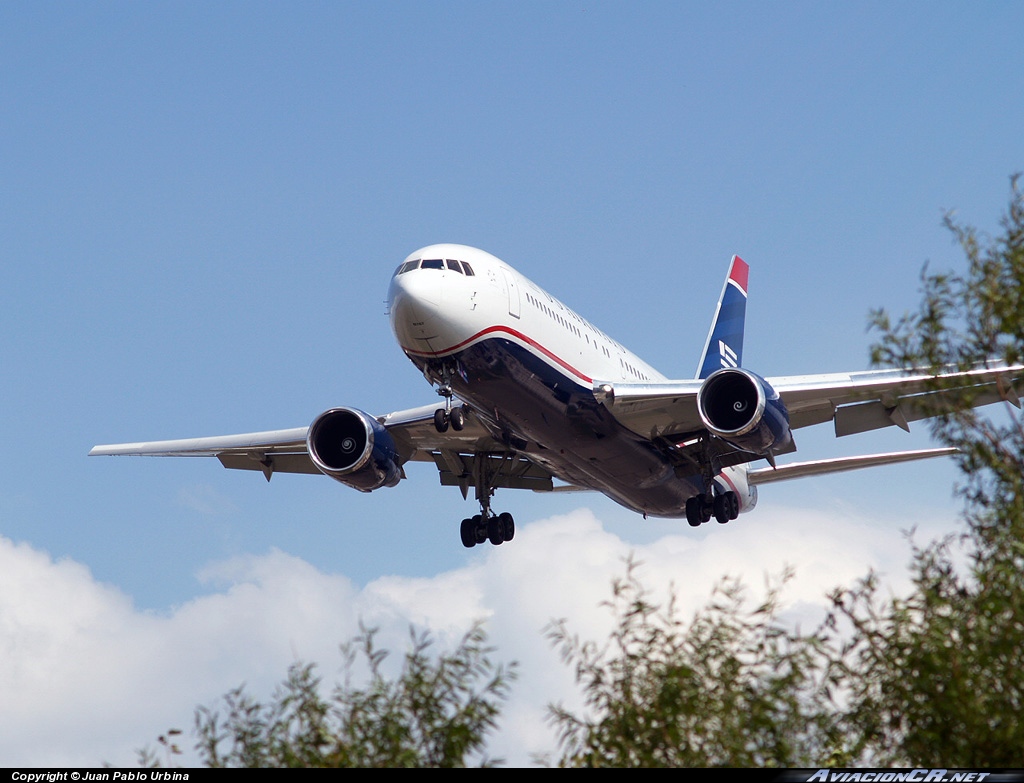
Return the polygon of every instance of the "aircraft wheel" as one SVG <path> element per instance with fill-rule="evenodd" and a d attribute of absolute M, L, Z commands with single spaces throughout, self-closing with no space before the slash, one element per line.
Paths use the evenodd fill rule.
<path fill-rule="evenodd" d="M 705 498 L 701 497 L 700 500 L 700 518 L 702 524 L 709 522 L 713 514 L 713 503 L 707 502 Z"/>
<path fill-rule="evenodd" d="M 738 494 L 730 491 L 725 495 L 728 499 L 728 506 L 730 518 L 734 520 L 738 517 L 740 509 L 740 503 Z"/>
<path fill-rule="evenodd" d="M 702 522 L 701 502 L 699 497 L 691 497 L 686 502 L 686 516 L 688 524 L 692 527 L 698 527 Z"/>
<path fill-rule="evenodd" d="M 721 524 L 725 524 L 731 520 L 729 499 L 727 494 L 715 496 L 713 503 L 713 513 L 716 520 Z"/>
<path fill-rule="evenodd" d="M 446 412 L 443 408 L 438 408 L 434 414 L 434 425 L 438 433 L 443 433 L 447 431 L 449 426 L 449 418 Z"/>
<path fill-rule="evenodd" d="M 475 537 L 476 544 L 482 544 L 487 540 L 488 536 L 487 524 L 482 515 L 477 514 L 472 519 L 472 527 Z"/>
<path fill-rule="evenodd" d="M 513 540 L 515 533 L 515 525 L 514 520 L 511 514 L 506 512 L 501 514 L 500 514 L 498 518 L 502 526 L 503 540 L 507 542 Z"/>
<path fill-rule="evenodd" d="M 452 429 L 456 431 L 463 431 L 466 421 L 466 416 L 464 408 L 460 406 L 454 408 L 450 411 L 449 418 Z"/>
<path fill-rule="evenodd" d="M 472 519 L 468 518 L 462 520 L 460 527 L 460 532 L 462 544 L 467 548 L 471 548 L 476 545 L 476 533 L 474 524 Z"/>
<path fill-rule="evenodd" d="M 497 517 L 493 517 L 487 521 L 487 529 L 488 537 L 492 545 L 500 545 L 504 540 L 503 526 L 501 521 Z"/>

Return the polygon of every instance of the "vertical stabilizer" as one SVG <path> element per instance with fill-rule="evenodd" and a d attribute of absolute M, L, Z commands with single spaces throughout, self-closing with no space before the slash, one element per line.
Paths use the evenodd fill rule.
<path fill-rule="evenodd" d="M 724 367 L 737 367 L 741 365 L 749 266 L 738 256 L 733 256 L 698 368 L 696 377 L 702 379 L 707 377 L 713 372 Z"/>

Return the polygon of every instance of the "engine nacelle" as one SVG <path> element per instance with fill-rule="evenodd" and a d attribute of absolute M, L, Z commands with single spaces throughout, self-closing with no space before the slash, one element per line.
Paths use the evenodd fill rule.
<path fill-rule="evenodd" d="M 787 450 L 793 444 L 788 412 L 778 394 L 766 380 L 749 371 L 737 368 L 723 368 L 711 374 L 701 386 L 697 399 L 699 414 L 706 428 L 712 433 L 739 449 L 761 455 L 766 455 Z"/>
<path fill-rule="evenodd" d="M 400 481 L 401 475 L 395 443 L 388 432 L 377 420 L 360 410 L 348 408 L 333 408 L 319 415 L 310 426 L 307 437 L 307 447 L 310 458 L 320 471 L 342 483 L 364 492 L 368 492 L 384 486 L 393 487 Z"/>

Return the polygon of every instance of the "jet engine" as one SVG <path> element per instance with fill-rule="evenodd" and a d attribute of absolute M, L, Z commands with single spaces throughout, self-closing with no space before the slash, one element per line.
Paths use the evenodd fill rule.
<path fill-rule="evenodd" d="M 792 445 L 792 434 L 790 429 L 788 412 L 778 394 L 766 380 L 747 370 L 736 368 L 723 368 L 711 374 L 701 386 L 697 399 L 699 414 L 706 428 L 713 434 L 739 449 L 761 455 L 767 455 L 787 451 Z"/>
<path fill-rule="evenodd" d="M 307 437 L 307 447 L 310 458 L 320 471 L 342 483 L 364 492 L 369 492 L 384 486 L 393 487 L 400 481 L 401 475 L 396 446 L 388 431 L 374 418 L 362 411 L 350 408 L 333 408 L 319 415 L 310 426 Z"/>

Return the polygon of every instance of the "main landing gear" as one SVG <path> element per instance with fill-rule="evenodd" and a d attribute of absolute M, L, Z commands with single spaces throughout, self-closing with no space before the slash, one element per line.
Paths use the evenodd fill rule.
<path fill-rule="evenodd" d="M 488 454 L 478 454 L 472 458 L 472 476 L 475 487 L 475 496 L 480 505 L 481 510 L 479 514 L 462 520 L 460 530 L 462 544 L 467 548 L 490 541 L 494 546 L 515 538 L 515 524 L 512 515 L 507 512 L 496 514 L 491 510 L 490 501 L 496 487 L 495 479 L 500 473 L 506 459 L 504 455 L 500 461 L 493 459 Z"/>
<path fill-rule="evenodd" d="M 728 491 L 715 495 L 700 495 L 692 497 L 686 501 L 686 516 L 689 526 L 696 527 L 709 521 L 713 517 L 722 525 L 738 517 L 740 508 L 739 498 L 735 492 Z"/>
<path fill-rule="evenodd" d="M 719 472 L 720 467 L 711 446 L 711 440 L 705 436 L 702 440 L 702 452 L 699 461 L 705 493 L 687 499 L 685 507 L 686 516 L 689 526 L 696 527 L 708 522 L 713 517 L 722 525 L 738 517 L 740 509 L 740 498 L 734 491 L 716 492 L 715 476 Z"/>

